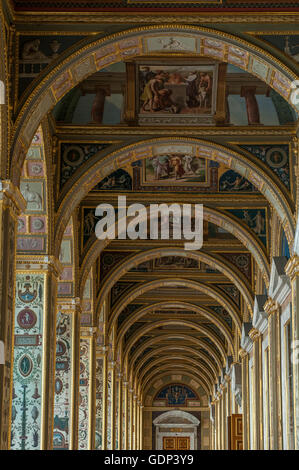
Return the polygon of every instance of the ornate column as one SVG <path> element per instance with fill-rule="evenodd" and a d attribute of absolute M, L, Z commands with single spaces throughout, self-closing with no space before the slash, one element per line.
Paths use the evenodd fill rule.
<path fill-rule="evenodd" d="M 137 439 L 138 431 L 137 426 L 138 428 L 137 409 L 137 401 L 138 397 L 135 393 L 133 396 L 133 450 L 137 450 Z"/>
<path fill-rule="evenodd" d="M 80 395 L 79 406 L 79 450 L 89 450 L 94 448 L 95 444 L 95 407 L 96 403 L 95 394 L 95 380 L 96 358 L 96 349 L 95 340 L 96 328 L 90 327 L 81 328 L 80 347 L 80 370 L 79 391 Z"/>
<path fill-rule="evenodd" d="M 143 450 L 143 411 L 144 407 L 141 402 L 140 405 L 140 429 L 139 446 L 139 450 Z"/>
<path fill-rule="evenodd" d="M 256 97 L 255 95 L 256 91 L 256 87 L 252 87 L 248 86 L 246 87 L 242 87 L 241 92 L 241 97 L 244 97 L 246 102 L 247 113 L 248 119 L 248 123 L 249 125 L 253 125 L 260 124 L 260 116 L 259 109 Z"/>
<path fill-rule="evenodd" d="M 117 449 L 120 450 L 122 449 L 122 437 L 123 422 L 122 424 L 123 418 L 123 408 L 122 410 L 123 405 L 123 401 L 122 388 L 123 390 L 122 383 L 122 373 L 118 372 L 118 379 L 117 383 L 118 391 L 117 398 L 118 396 L 118 405 L 117 403 L 118 409 L 118 417 L 117 436 L 117 440 L 118 444 Z"/>
<path fill-rule="evenodd" d="M 105 352 L 103 351 L 104 347 L 97 347 L 96 356 L 96 414 L 95 421 L 96 419 L 95 440 L 95 449 L 102 450 L 103 442 L 103 414 L 104 410 L 103 401 L 103 380 L 104 364 L 104 360 Z"/>
<path fill-rule="evenodd" d="M 262 396 L 262 389 L 261 385 L 262 381 L 261 355 L 262 341 L 262 337 L 260 333 L 257 329 L 253 328 L 249 331 L 249 336 L 253 343 L 253 368 L 254 372 L 252 388 L 253 394 L 252 401 L 252 405 L 253 409 L 251 411 L 253 419 L 252 418 L 253 428 L 253 450 L 260 450 L 260 443 L 261 445 L 260 437 L 261 435 L 260 428 L 262 425 L 262 417 L 263 415 L 260 400 Z"/>
<path fill-rule="evenodd" d="M 282 432 L 281 409 L 281 368 L 280 345 L 280 313 L 278 303 L 269 298 L 265 304 L 264 309 L 268 314 L 268 327 L 269 349 L 269 378 L 270 390 L 269 389 L 270 400 L 270 450 L 278 450 L 282 448 Z"/>
<path fill-rule="evenodd" d="M 15 322 L 14 379 L 14 389 L 12 407 L 13 418 L 12 435 L 12 448 L 48 450 L 52 448 L 53 442 L 54 379 L 56 342 L 57 283 L 61 270 L 60 261 L 50 256 L 23 256 L 17 259 Z"/>
<path fill-rule="evenodd" d="M 264 295 L 255 296 L 253 318 L 252 324 L 254 329 L 250 332 L 250 336 L 254 343 L 253 347 L 254 363 L 256 368 L 255 373 L 255 390 L 256 398 L 255 402 L 256 430 L 256 449 L 261 450 L 264 448 L 264 419 L 263 392 L 264 394 L 263 385 L 263 365 L 262 348 L 263 336 L 268 328 L 268 316 L 264 309 L 264 305 L 268 297 Z"/>
<path fill-rule="evenodd" d="M 0 450 L 6 450 L 10 447 L 11 411 L 12 387 L 14 331 L 15 283 L 16 231 L 17 218 L 20 213 L 25 211 L 26 203 L 18 188 L 13 185 L 10 181 L 4 180 L 0 181 L 0 268 L 1 272 L 0 293 L 0 341 L 4 349 L 4 364 L 0 364 Z"/>
<path fill-rule="evenodd" d="M 290 277 L 292 293 L 292 334 L 293 368 L 294 412 L 294 433 L 295 449 L 299 451 L 299 257 L 298 253 L 299 249 L 299 230 L 297 225 L 295 242 L 294 247 L 295 255 L 291 258 L 286 266 L 286 274 Z"/>
<path fill-rule="evenodd" d="M 252 342 L 248 334 L 252 327 L 252 323 L 243 323 L 242 330 L 241 344 L 241 348 L 239 354 L 241 358 L 242 374 L 242 400 L 243 422 L 243 450 L 250 450 L 250 404 L 249 397 L 250 399 L 249 384 L 249 354 L 252 348 Z"/>
<path fill-rule="evenodd" d="M 103 354 L 103 378 L 102 401 L 103 410 L 102 414 L 102 450 L 107 450 L 107 438 L 108 416 L 108 362 L 108 348 L 109 347 L 105 346 L 102 348 Z"/>
<path fill-rule="evenodd" d="M 90 404 L 89 409 L 89 450 L 95 450 L 96 414 L 96 330 L 96 326 L 92 330 L 90 358 L 90 377 L 89 400 Z"/>
<path fill-rule="evenodd" d="M 58 299 L 57 313 L 56 350 L 55 394 L 54 413 L 53 449 L 59 449 L 63 448 L 70 449 L 78 449 L 78 418 L 79 396 L 79 374 L 80 352 L 80 319 L 81 307 L 79 298 L 71 299 Z M 62 435 L 65 442 L 62 442 Z"/>
<path fill-rule="evenodd" d="M 115 417 L 116 401 L 116 361 L 109 361 L 108 368 L 108 380 L 110 384 L 110 399 L 108 399 L 109 415 L 107 431 L 108 429 L 108 448 L 114 451 L 115 447 L 115 423 L 116 415 Z"/>
<path fill-rule="evenodd" d="M 216 418 L 215 406 L 215 402 L 212 400 L 212 396 L 209 397 L 210 418 L 211 423 L 210 428 L 210 450 L 216 450 L 215 440 L 216 436 L 215 418 Z"/>
<path fill-rule="evenodd" d="M 122 448 L 123 450 L 127 450 L 128 448 L 128 413 L 129 415 L 128 406 L 128 383 L 127 381 L 123 381 L 123 387 L 124 407 L 124 436 L 122 444 Z"/>
<path fill-rule="evenodd" d="M 134 389 L 130 388 L 129 391 L 129 421 L 128 432 L 129 446 L 129 450 L 133 450 L 133 434 L 134 418 L 133 403 L 133 399 Z"/>

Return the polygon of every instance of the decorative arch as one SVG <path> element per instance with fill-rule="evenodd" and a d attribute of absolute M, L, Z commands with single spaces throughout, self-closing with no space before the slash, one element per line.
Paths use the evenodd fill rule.
<path fill-rule="evenodd" d="M 118 302 L 110 317 L 108 324 L 108 334 L 112 329 L 119 315 L 124 308 L 138 297 L 146 292 L 151 291 L 159 287 L 172 287 L 176 286 L 188 287 L 206 294 L 214 299 L 230 313 L 234 321 L 239 332 L 241 333 L 242 323 L 238 310 L 232 303 L 224 292 L 220 291 L 220 289 L 213 287 L 194 281 L 176 278 L 169 278 L 166 279 L 150 281 L 130 290 L 126 296 L 122 297 L 121 301 Z"/>
<path fill-rule="evenodd" d="M 207 396 L 212 395 L 212 385 L 209 384 L 209 382 L 206 382 L 206 377 L 200 372 L 199 372 L 197 368 L 190 365 L 188 365 L 188 369 L 181 368 L 176 365 L 169 365 L 165 365 L 158 369 L 163 373 L 157 376 L 157 371 L 151 372 L 144 380 L 142 384 L 139 384 L 139 390 L 142 397 L 146 397 L 147 383 L 150 387 L 150 382 L 152 379 L 157 380 L 160 375 L 165 375 L 171 372 L 175 371 L 176 374 L 180 374 L 189 375 L 193 378 L 197 378 L 197 379 L 207 395 Z"/>
<path fill-rule="evenodd" d="M 197 26 L 164 24 L 155 26 L 146 26 L 116 33 L 94 41 L 75 52 L 53 68 L 50 72 L 46 70 L 35 82 L 34 91 L 24 104 L 17 118 L 14 129 L 14 144 L 12 150 L 11 178 L 14 183 L 18 184 L 21 166 L 27 149 L 34 134 L 42 119 L 65 94 L 87 77 L 107 66 L 124 60 L 158 53 L 163 56 L 163 48 L 156 45 L 151 45 L 153 38 L 161 36 L 166 37 L 174 33 L 178 36 L 191 38 L 192 46 L 187 47 L 185 51 L 177 50 L 166 51 L 167 55 L 183 56 L 187 54 L 196 57 L 207 57 L 226 62 L 239 67 L 260 78 L 281 95 L 294 107 L 291 98 L 291 86 L 293 81 L 299 78 L 284 64 L 264 50 L 242 39 L 224 32 Z"/>
<path fill-rule="evenodd" d="M 215 377 L 216 382 L 219 373 L 212 362 L 203 354 L 195 349 L 188 347 L 183 346 L 175 348 L 175 346 L 170 346 L 168 345 L 161 348 L 157 351 L 157 349 L 152 350 L 147 354 L 137 363 L 136 368 L 132 372 L 132 382 L 133 380 L 133 376 L 137 377 L 140 370 L 147 361 L 149 359 L 153 356 L 156 356 L 158 351 L 159 354 L 171 351 L 177 349 L 181 350 L 182 357 L 190 358 L 190 356 L 186 356 L 183 352 L 188 352 L 194 356 L 200 359 L 206 365 L 208 365 Z M 163 361 L 162 357 L 160 361 Z"/>
<path fill-rule="evenodd" d="M 190 421 L 190 423 L 195 425 L 198 426 L 200 422 L 199 421 L 196 417 L 191 414 L 187 412 L 175 410 L 171 410 L 164 413 L 158 416 L 153 422 L 154 426 L 160 424 L 164 422 L 165 418 L 170 417 L 177 417 L 179 416 L 184 418 Z"/>
<path fill-rule="evenodd" d="M 143 400 L 144 406 L 152 406 L 156 394 L 160 387 L 170 385 L 178 382 L 178 379 L 179 378 L 167 375 L 167 372 L 162 372 L 157 375 L 153 378 L 154 380 L 147 385 L 144 390 Z M 197 377 L 192 375 L 186 371 L 181 375 L 179 382 L 185 385 L 190 386 L 191 382 L 194 389 L 196 389 L 198 394 L 202 399 L 203 397 L 200 390 L 202 386 L 200 379 Z M 205 397 L 208 403 L 208 396 Z"/>
<path fill-rule="evenodd" d="M 98 308 L 100 309 L 105 299 L 109 292 L 116 283 L 123 276 L 131 269 L 146 261 L 154 259 L 158 257 L 175 256 L 190 258 L 203 262 L 221 272 L 236 285 L 247 304 L 252 314 L 253 310 L 253 295 L 251 291 L 247 286 L 245 280 L 242 279 L 243 275 L 231 266 L 217 258 L 201 251 L 186 251 L 181 248 L 156 248 L 158 249 L 149 250 L 132 256 L 124 261 L 119 263 L 116 267 L 106 279 L 103 284 L 98 294 L 99 302 Z"/>
<path fill-rule="evenodd" d="M 159 370 L 164 366 L 179 367 L 185 368 L 190 366 L 190 364 L 197 368 L 200 373 L 205 377 L 209 384 L 213 385 L 215 381 L 214 382 L 213 376 L 207 367 L 203 363 L 199 363 L 194 359 L 187 357 L 180 357 L 176 355 L 173 355 L 169 357 L 164 357 L 158 358 L 143 368 L 138 378 L 138 382 L 142 384 L 144 379 L 147 375 L 155 366 L 159 366 Z M 137 374 L 135 377 L 137 383 Z"/>
<path fill-rule="evenodd" d="M 204 219 L 224 229 L 234 235 L 250 252 L 255 260 L 260 269 L 266 285 L 268 286 L 270 275 L 270 267 L 268 259 L 263 247 L 259 241 L 250 231 L 245 225 L 231 215 L 225 214 L 215 209 L 208 207 L 203 207 L 203 215 Z M 100 254 L 112 241 L 108 239 L 104 240 L 98 240 L 95 236 L 95 241 L 89 249 L 83 260 L 80 272 L 81 296 L 82 294 L 82 287 L 84 284 L 91 267 L 93 265 Z"/>
<path fill-rule="evenodd" d="M 217 326 L 222 333 L 233 350 L 234 350 L 233 341 L 233 334 L 225 323 L 225 322 L 218 318 L 210 312 L 205 308 L 189 303 L 185 302 L 177 302 L 176 300 L 175 305 L 176 308 L 183 308 L 187 310 L 194 311 L 208 319 L 215 325 Z M 150 312 L 158 308 L 169 308 L 174 306 L 174 304 L 170 302 L 159 302 L 161 303 L 151 304 L 145 307 L 139 309 L 129 316 L 127 321 L 121 327 L 117 337 L 116 344 L 120 344 L 126 332 L 133 324 L 141 319 L 145 314 Z"/>
<path fill-rule="evenodd" d="M 138 339 L 152 330 L 161 326 L 178 325 L 186 324 L 199 331 L 204 331 L 200 330 L 200 326 L 191 322 L 181 321 L 183 320 L 162 320 L 151 323 L 139 329 L 137 335 L 130 339 L 125 347 L 123 356 L 125 363 L 129 352 L 134 344 Z M 226 351 L 221 341 L 213 335 L 209 334 L 210 338 L 214 344 L 216 348 L 220 353 L 223 359 L 224 363 L 226 359 Z"/>
<path fill-rule="evenodd" d="M 64 199 L 61 204 L 58 210 L 56 228 L 56 243 L 59 245 L 64 225 L 71 215 L 72 211 L 78 206 L 80 202 L 97 183 L 112 172 L 123 166 L 155 155 L 159 155 L 159 149 L 161 145 L 175 147 L 178 152 L 183 147 L 189 146 L 189 154 L 223 163 L 229 168 L 235 170 L 253 184 L 263 195 L 277 213 L 285 230 L 288 241 L 292 243 L 295 231 L 295 223 L 291 208 L 280 188 L 269 177 L 262 167 L 262 164 L 253 162 L 243 155 L 221 145 L 193 138 L 172 137 L 167 139 L 163 138 L 147 140 L 126 146 L 118 150 L 100 158 L 91 165 L 86 173 L 80 177 L 77 181 L 73 181 L 72 189 Z"/>
<path fill-rule="evenodd" d="M 178 334 L 175 340 L 179 338 L 188 342 L 189 343 L 202 348 L 205 348 L 209 354 L 213 357 L 220 371 L 222 364 L 215 350 L 211 346 L 197 338 L 190 336 L 186 334 Z M 151 338 L 142 343 L 134 352 L 131 359 L 129 366 L 133 366 L 135 362 L 144 350 L 159 343 L 163 339 L 165 339 L 164 335 L 158 335 L 153 338 Z M 174 338 L 172 337 L 168 337 L 168 341 Z"/>

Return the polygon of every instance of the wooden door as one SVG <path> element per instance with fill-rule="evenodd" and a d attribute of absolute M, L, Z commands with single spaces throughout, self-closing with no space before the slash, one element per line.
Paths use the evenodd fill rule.
<path fill-rule="evenodd" d="M 243 450 L 243 419 L 242 414 L 234 414 L 230 417 L 228 417 L 228 446 L 229 450 Z"/>
<path fill-rule="evenodd" d="M 176 450 L 190 450 L 190 437 L 184 437 L 186 436 L 180 437 L 166 436 L 164 437 L 163 438 L 163 450 L 169 450 L 167 451 Z"/>

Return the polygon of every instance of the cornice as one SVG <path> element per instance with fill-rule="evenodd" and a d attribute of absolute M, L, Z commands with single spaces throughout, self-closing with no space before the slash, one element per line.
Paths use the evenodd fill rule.
<path fill-rule="evenodd" d="M 134 23 L 139 24 L 145 24 L 147 23 L 158 24 L 165 20 L 170 23 L 182 23 L 182 14 L 184 24 L 204 23 L 202 24 L 234 24 L 238 23 L 245 24 L 298 24 L 299 12 L 271 12 L 267 11 L 253 12 L 226 12 L 222 11 L 208 12 L 197 12 L 195 11 L 191 13 L 180 11 L 168 13 L 159 11 L 153 12 L 133 12 L 128 10 L 125 12 L 47 12 L 42 13 L 38 12 L 15 12 L 15 19 L 16 24 L 24 23 L 51 24 L 55 23 L 60 24 L 72 24 L 76 23 L 85 24 L 124 24 L 130 26 Z"/>
<path fill-rule="evenodd" d="M 185 127 L 182 129 L 175 129 L 172 127 L 162 126 L 164 127 L 153 127 L 147 126 L 143 127 L 115 126 L 114 127 L 108 126 L 70 126 L 68 125 L 56 127 L 56 133 L 59 138 L 60 135 L 67 136 L 75 135 L 88 136 L 104 135 L 119 136 L 137 136 L 156 135 L 167 136 L 171 135 L 180 136 L 197 136 L 201 133 L 208 136 L 224 136 L 233 137 L 238 136 L 259 137 L 267 136 L 290 137 L 296 135 L 296 124 L 289 126 L 236 126 L 235 128 L 228 126 L 214 126 L 200 127 L 202 126 Z"/>
<path fill-rule="evenodd" d="M 299 257 L 297 254 L 290 259 L 286 265 L 285 270 L 285 271 L 288 277 L 289 276 L 291 280 L 294 280 L 298 275 L 299 277 Z"/>

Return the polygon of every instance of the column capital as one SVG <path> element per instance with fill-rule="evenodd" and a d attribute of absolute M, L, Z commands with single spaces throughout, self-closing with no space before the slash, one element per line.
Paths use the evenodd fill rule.
<path fill-rule="evenodd" d="M 275 301 L 270 297 L 269 297 L 264 306 L 264 308 L 265 312 L 269 315 L 271 315 L 275 314 L 279 307 L 278 303 Z"/>
<path fill-rule="evenodd" d="M 11 207 L 16 215 L 19 215 L 20 213 L 25 211 L 27 203 L 26 202 L 18 187 L 13 184 L 10 180 L 0 180 L 0 201 L 2 201 L 9 207 Z"/>
<path fill-rule="evenodd" d="M 241 348 L 239 350 L 239 355 L 241 359 L 242 359 L 249 355 L 249 354 L 245 349 Z"/>
<path fill-rule="evenodd" d="M 285 270 L 286 273 L 290 278 L 292 280 L 298 276 L 299 276 L 299 256 L 296 254 L 290 259 L 286 265 Z"/>
<path fill-rule="evenodd" d="M 253 342 L 256 342 L 259 338 L 261 336 L 261 332 L 255 328 L 253 328 L 248 332 L 249 336 Z"/>

